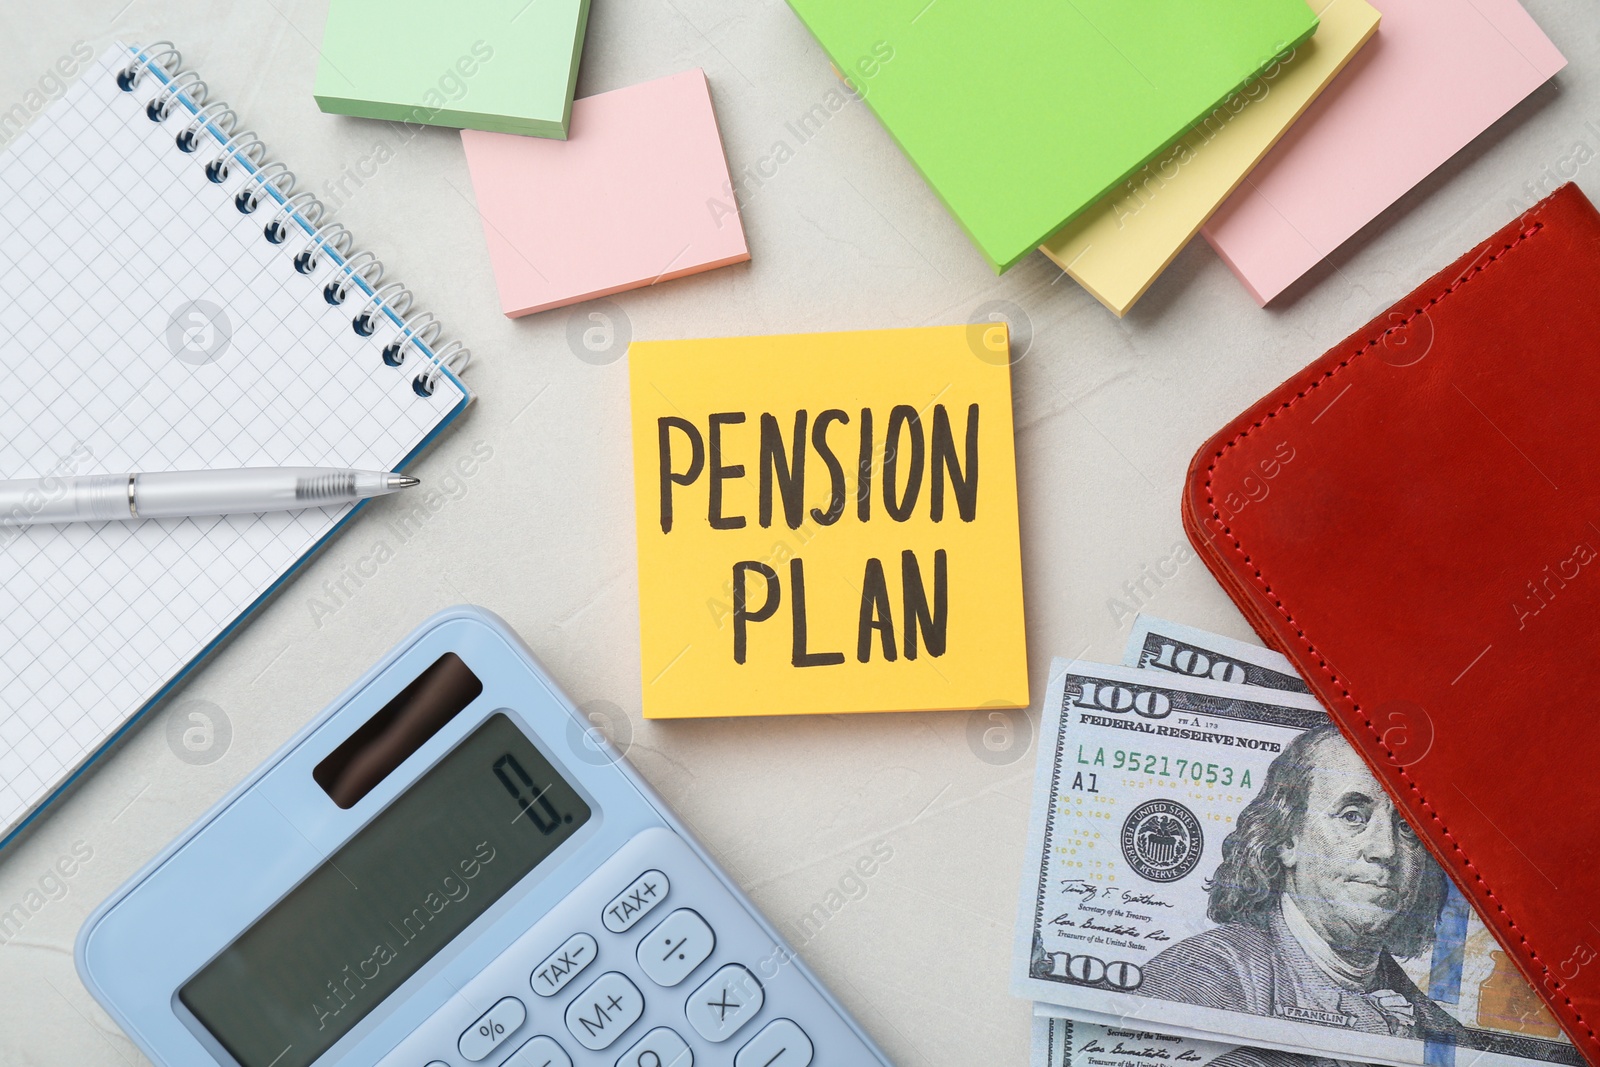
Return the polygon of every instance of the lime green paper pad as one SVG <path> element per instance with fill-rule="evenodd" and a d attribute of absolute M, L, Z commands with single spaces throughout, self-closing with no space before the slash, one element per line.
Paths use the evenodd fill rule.
<path fill-rule="evenodd" d="M 1301 43 L 1316 30 L 1317 18 L 1302 0 L 917 0 L 788 0 L 792 7 L 998 272 L 1008 268 L 1173 141 L 1285 50 Z"/>
<path fill-rule="evenodd" d="M 313 96 L 323 112 L 397 121 L 566 139 L 589 2 L 583 0 L 331 0 Z"/>

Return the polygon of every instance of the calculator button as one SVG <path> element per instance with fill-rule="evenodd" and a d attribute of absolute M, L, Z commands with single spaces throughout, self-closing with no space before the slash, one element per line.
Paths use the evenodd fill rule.
<path fill-rule="evenodd" d="M 563 988 L 597 957 L 597 945 L 595 939 L 587 933 L 578 933 L 570 937 L 531 973 L 530 982 L 534 991 L 542 997 L 552 996 Z"/>
<path fill-rule="evenodd" d="M 652 910 L 668 893 L 670 884 L 666 876 L 658 870 L 651 870 L 644 873 L 608 904 L 603 913 L 603 921 L 606 928 L 613 933 L 625 932 Z"/>
<path fill-rule="evenodd" d="M 586 1049 L 597 1051 L 608 1047 L 641 1016 L 644 1010 L 644 999 L 637 987 L 624 975 L 613 971 L 603 975 L 581 993 L 567 1008 L 564 1018 L 568 1029 Z"/>
<path fill-rule="evenodd" d="M 709 980 L 690 994 L 685 1010 L 689 1022 L 702 1037 L 711 1042 L 720 1042 L 728 1039 L 760 1010 L 764 1002 L 764 992 L 759 982 L 747 968 L 737 964 L 728 964 L 716 971 Z"/>
<path fill-rule="evenodd" d="M 711 955 L 716 943 L 715 933 L 699 914 L 689 909 L 679 909 L 671 914 L 640 942 L 636 956 L 641 968 L 652 981 L 661 986 L 670 987 L 679 984 L 701 963 Z"/>
<path fill-rule="evenodd" d="M 526 1021 L 527 1014 L 524 1004 L 516 997 L 507 997 L 500 1000 L 477 1020 L 459 1037 L 458 1050 L 463 1058 L 475 1062 L 484 1059 L 512 1034 Z"/>
<path fill-rule="evenodd" d="M 694 1060 L 693 1053 L 680 1035 L 668 1027 L 657 1027 L 646 1034 L 644 1038 L 627 1050 L 617 1061 L 616 1067 L 692 1067 Z"/>
<path fill-rule="evenodd" d="M 787 1019 L 779 1019 L 767 1025 L 755 1037 L 739 1050 L 734 1060 L 734 1067 L 807 1067 L 812 1062 L 814 1050 L 811 1040 L 797 1024 Z"/>
<path fill-rule="evenodd" d="M 573 1067 L 573 1061 L 557 1042 L 547 1036 L 537 1036 L 522 1045 L 501 1067 Z"/>

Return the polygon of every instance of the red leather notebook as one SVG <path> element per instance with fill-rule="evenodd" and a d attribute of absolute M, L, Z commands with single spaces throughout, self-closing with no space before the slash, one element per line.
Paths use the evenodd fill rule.
<path fill-rule="evenodd" d="M 1600 215 L 1576 186 L 1567 185 L 1440 273 L 1242 414 L 1197 452 L 1184 497 L 1184 525 L 1202 557 L 1266 641 L 1289 656 L 1435 855 L 1531 981 L 1589 1063 L 1600 1067 L 1600 478 Z"/>

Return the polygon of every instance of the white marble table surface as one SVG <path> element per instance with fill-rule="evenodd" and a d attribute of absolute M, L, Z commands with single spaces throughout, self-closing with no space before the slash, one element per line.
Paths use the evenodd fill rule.
<path fill-rule="evenodd" d="M 1014 303 L 1029 347 L 1015 370 L 1014 397 L 1033 712 L 1009 742 L 967 712 L 645 724 L 641 718 L 626 361 L 586 362 L 568 345 L 566 309 L 513 321 L 500 314 L 458 136 L 440 128 L 405 137 L 386 124 L 321 115 L 310 95 L 327 0 L 4 0 L 0 31 L 13 55 L 0 69 L 0 112 L 21 99 L 72 45 L 168 39 L 318 193 L 346 172 L 337 215 L 478 354 L 468 377 L 481 401 L 418 467 L 437 477 L 480 442 L 494 454 L 427 525 L 403 543 L 387 532 L 385 506 L 371 508 L 17 845 L 0 856 L 0 910 L 48 890 L 21 933 L 0 946 L 0 1064 L 139 1063 L 143 1058 L 81 986 L 70 953 L 87 913 L 429 612 L 459 602 L 479 602 L 510 620 L 579 703 L 617 718 L 635 761 L 899 1065 L 1026 1064 L 1029 1009 L 1006 989 L 1040 699 L 1053 653 L 1117 660 L 1126 636 L 1130 590 L 1180 543 L 1179 488 L 1190 454 L 1218 425 L 1528 205 L 1532 185 L 1600 149 L 1600 25 L 1589 0 L 1527 0 L 1527 6 L 1571 61 L 1567 69 L 1265 311 L 1258 308 L 1206 244 L 1189 247 L 1127 318 L 1119 322 L 1039 254 L 997 279 L 863 105 L 852 101 L 801 143 L 789 125 L 836 87 L 825 56 L 781 0 L 594 0 L 578 90 L 584 96 L 698 66 L 708 75 L 749 238 L 752 262 L 616 297 L 635 339 L 963 323 L 990 300 Z M 1138 594 L 1154 613 L 1244 637 L 1248 626 L 1193 556 L 1177 575 Z M 221 711 L 232 731 L 222 756 L 202 766 L 180 760 L 168 742 L 167 721 L 195 700 Z M 389 539 L 394 555 L 332 612 L 315 611 L 327 582 Z M 882 845 L 893 855 L 859 889 L 845 874 Z M 69 880 L 50 878 L 58 857 L 88 852 Z M 1600 164 L 1586 163 L 1576 180 L 1600 196 Z"/>

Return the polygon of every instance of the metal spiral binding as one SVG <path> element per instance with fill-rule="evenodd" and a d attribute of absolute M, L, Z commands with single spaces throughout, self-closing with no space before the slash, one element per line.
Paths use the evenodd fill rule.
<path fill-rule="evenodd" d="M 244 188 L 235 196 L 235 205 L 241 214 L 249 214 L 254 212 L 269 188 L 276 190 L 279 199 L 285 199 L 292 194 L 296 183 L 295 175 L 280 161 L 269 161 L 251 173 L 256 189 Z"/>
<path fill-rule="evenodd" d="M 472 358 L 471 352 L 460 340 L 451 340 L 435 351 L 435 363 L 429 370 L 413 379 L 413 389 L 421 396 L 431 396 L 439 378 L 445 369 L 459 377 L 469 366 Z"/>
<path fill-rule="evenodd" d="M 340 269 L 344 277 L 331 280 L 324 286 L 323 295 L 329 304 L 335 306 L 343 303 L 347 296 L 353 278 L 361 278 L 368 290 L 377 291 L 384 274 L 384 265 L 370 251 L 361 250 L 346 258 Z"/>
<path fill-rule="evenodd" d="M 231 138 L 234 133 L 239 117 L 232 107 L 221 101 L 215 101 L 200 108 L 191 120 L 175 138 L 176 146 L 185 153 L 193 153 L 199 146 L 199 133 L 208 123 L 223 131 Z M 207 114 L 217 108 L 216 114 Z"/>
<path fill-rule="evenodd" d="M 206 103 L 209 92 L 209 88 L 193 70 L 186 70 L 172 76 L 165 87 L 146 107 L 146 113 L 152 122 L 160 123 L 166 119 L 175 105 L 187 82 L 189 86 L 187 94 L 197 110 Z"/>
<path fill-rule="evenodd" d="M 296 270 L 303 274 L 310 275 L 317 270 L 321 262 L 319 249 L 330 249 L 342 256 L 350 256 L 354 242 L 354 236 L 340 223 L 335 222 L 324 225 L 319 225 L 304 249 L 293 260 Z"/>
<path fill-rule="evenodd" d="M 266 147 L 253 130 L 232 134 L 235 152 L 259 169 L 266 152 Z M 206 165 L 206 173 L 209 180 L 219 184 L 227 180 L 231 172 L 230 161 L 231 157 L 228 149 L 224 149 Z"/>
<path fill-rule="evenodd" d="M 368 337 L 375 333 L 378 322 L 377 316 L 379 305 L 386 301 L 390 309 L 398 316 L 405 316 L 410 312 L 414 304 L 414 298 L 409 288 L 398 282 L 392 282 L 376 288 L 362 308 L 352 319 L 352 328 L 359 336 Z"/>
<path fill-rule="evenodd" d="M 401 334 L 383 348 L 382 357 L 386 364 L 393 367 L 400 367 L 406 362 L 408 350 L 417 342 L 431 346 L 439 339 L 443 326 L 432 312 L 421 312 L 413 318 L 409 318 L 402 323 Z"/>
<path fill-rule="evenodd" d="M 297 215 L 313 228 L 320 226 L 326 213 L 325 205 L 311 193 L 303 191 L 287 197 L 274 215 L 263 228 L 263 235 L 270 243 L 279 244 L 284 242 L 291 232 L 285 219 Z M 306 206 L 297 209 L 297 204 L 303 201 Z"/>
<path fill-rule="evenodd" d="M 200 132 L 207 128 L 220 143 L 220 151 L 205 163 L 205 174 L 212 183 L 226 182 L 234 165 L 245 166 L 250 182 L 233 200 L 240 214 L 253 214 L 266 200 L 275 203 L 276 210 L 263 227 L 264 238 L 282 245 L 292 234 L 291 219 L 310 232 L 304 248 L 294 256 L 294 265 L 302 275 L 316 272 L 323 256 L 332 256 L 339 274 L 322 288 L 328 305 L 342 305 L 356 289 L 367 298 L 352 319 L 352 329 L 362 337 L 371 337 L 385 317 L 397 325 L 397 335 L 379 352 L 382 363 L 401 368 L 413 348 L 422 353 L 428 364 L 412 378 L 412 390 L 422 397 L 431 396 L 442 375 L 459 376 L 471 363 L 471 352 L 459 339 L 440 345 L 444 327 L 432 312 L 414 310 L 415 299 L 411 289 L 397 282 L 382 283 L 385 271 L 382 261 L 370 251 L 355 249 L 354 235 L 340 223 L 329 221 L 326 205 L 309 191 L 295 192 L 297 176 L 281 161 L 267 159 L 267 148 L 253 130 L 237 131 L 242 117 L 224 101 L 208 101 L 209 87 L 194 70 L 182 69 L 182 55 L 169 40 L 134 49 L 138 56 L 117 74 L 116 83 L 121 90 L 132 93 L 149 71 L 158 70 L 163 86 L 146 107 L 146 115 L 157 124 L 165 121 L 182 100 L 191 116 L 175 137 L 176 148 L 190 154 L 201 148 Z"/>

